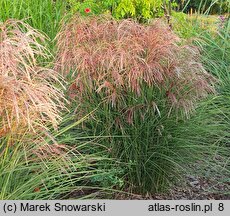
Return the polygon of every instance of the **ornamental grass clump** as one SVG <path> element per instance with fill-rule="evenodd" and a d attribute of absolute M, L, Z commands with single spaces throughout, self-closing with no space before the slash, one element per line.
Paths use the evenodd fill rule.
<path fill-rule="evenodd" d="M 181 174 L 181 170 L 193 161 L 197 160 L 205 154 L 209 155 L 212 148 L 209 142 L 190 145 L 190 141 L 186 142 L 180 142 L 180 138 L 184 133 L 182 129 L 186 122 L 202 99 L 215 92 L 214 85 L 216 81 L 213 76 L 206 72 L 201 63 L 199 51 L 196 47 L 186 45 L 166 26 L 160 21 L 155 21 L 147 25 L 142 25 L 130 20 L 116 21 L 109 17 L 82 17 L 76 16 L 64 24 L 57 38 L 57 69 L 70 79 L 69 96 L 74 99 L 73 105 L 77 107 L 76 114 L 78 118 L 91 111 L 91 117 L 83 124 L 84 131 L 90 135 L 100 135 L 104 137 L 103 144 L 108 146 L 108 154 L 127 164 L 127 173 L 125 177 L 130 191 L 145 193 L 150 192 L 159 192 L 167 188 Z"/>
<path fill-rule="evenodd" d="M 130 20 L 125 20 L 118 22 L 112 19 L 103 17 L 83 18 L 77 16 L 69 22 L 64 24 L 57 38 L 58 42 L 58 49 L 57 62 L 64 74 L 68 74 L 71 70 L 75 71 L 75 80 L 71 86 L 71 90 L 75 90 L 76 95 L 80 100 L 82 95 L 88 90 L 96 92 L 104 95 L 109 103 L 115 106 L 119 106 L 120 101 L 123 101 L 129 91 L 137 97 L 143 94 L 144 86 L 153 87 L 159 89 L 163 92 L 172 108 L 182 108 L 187 115 L 192 110 L 199 99 L 206 97 L 208 93 L 214 92 L 213 83 L 213 77 L 205 71 L 199 60 L 199 52 L 196 47 L 178 45 L 179 39 L 176 35 L 160 22 L 154 22 L 147 26 L 142 25 Z"/>
<path fill-rule="evenodd" d="M 1 145 L 8 146 L 4 149 L 4 153 L 0 151 L 0 200 L 11 200 L 20 199 L 24 200 L 51 199 L 66 199 L 107 198 L 107 195 L 113 193 L 114 184 L 113 181 L 119 173 L 121 168 L 117 168 L 118 164 L 113 159 L 109 158 L 101 152 L 95 154 L 88 152 L 88 146 L 92 144 L 93 147 L 96 142 L 92 139 L 83 142 L 84 138 L 80 139 L 81 134 L 77 132 L 71 134 L 71 130 L 77 126 L 82 121 L 72 122 L 72 114 L 68 114 L 63 119 L 63 124 L 60 130 L 56 131 L 50 131 L 50 136 L 44 136 L 43 131 L 39 131 L 31 136 L 21 137 L 15 141 L 14 146 L 10 146 L 7 139 L 1 139 Z M 71 141 L 77 146 L 70 145 Z"/>
<path fill-rule="evenodd" d="M 46 128 L 47 125 L 51 125 L 56 129 L 60 118 L 60 110 L 64 108 L 64 97 L 58 86 L 61 86 L 61 76 L 53 70 L 39 65 L 37 58 L 44 59 L 49 58 L 49 53 L 42 44 L 44 43 L 46 38 L 40 33 L 28 25 L 21 21 L 13 20 L 8 20 L 5 22 L 0 24 L 0 138 L 9 134 L 13 135 L 23 133 L 28 130 L 34 132 L 38 128 Z"/>

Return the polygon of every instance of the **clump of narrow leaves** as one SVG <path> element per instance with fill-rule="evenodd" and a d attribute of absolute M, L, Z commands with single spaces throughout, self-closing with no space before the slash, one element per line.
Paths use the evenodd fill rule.
<path fill-rule="evenodd" d="M 71 95 L 76 96 L 81 100 L 86 91 L 99 93 L 105 96 L 106 100 L 114 106 L 119 106 L 120 101 L 123 101 L 127 94 L 127 92 L 131 92 L 138 97 L 144 93 L 144 86 L 157 88 L 165 95 L 171 108 L 182 109 L 186 115 L 194 108 L 197 101 L 202 98 L 206 97 L 208 93 L 214 92 L 213 84 L 214 80 L 212 76 L 205 71 L 199 60 L 199 50 L 195 47 L 184 45 L 179 45 L 179 39 L 176 35 L 160 22 L 154 22 L 147 26 L 139 24 L 131 20 L 116 21 L 110 18 L 100 17 L 91 17 L 83 18 L 76 16 L 66 24 L 65 22 L 57 38 L 58 44 L 57 64 L 65 75 L 72 71 L 76 72 L 75 79 L 71 87 Z"/>
<path fill-rule="evenodd" d="M 180 177 L 181 169 L 201 157 L 203 153 L 209 154 L 211 142 L 190 145 L 191 141 L 185 142 L 180 136 L 184 136 L 186 118 L 198 106 L 198 102 L 209 94 L 214 92 L 214 85 L 216 81 L 213 76 L 207 73 L 201 64 L 199 50 L 195 47 L 186 45 L 167 27 L 159 21 L 144 25 L 139 24 L 131 20 L 116 21 L 108 17 L 82 17 L 76 16 L 64 24 L 57 38 L 58 49 L 57 58 L 57 68 L 70 79 L 71 85 L 69 89 L 70 96 L 76 99 L 77 107 L 76 113 L 78 117 L 91 112 L 90 118 L 84 123 L 84 130 L 90 135 L 101 135 L 108 138 L 101 141 L 106 145 L 111 156 L 127 164 L 126 180 L 129 190 L 143 193 L 158 192 L 166 189 L 171 184 L 172 176 L 176 179 Z M 193 130 L 187 133 L 192 134 Z"/>
<path fill-rule="evenodd" d="M 0 137 L 4 136 L 10 133 L 15 134 L 28 130 L 32 131 L 39 127 L 46 127 L 46 125 L 51 125 L 56 128 L 60 118 L 60 111 L 64 106 L 62 92 L 57 87 L 61 85 L 60 76 L 55 71 L 42 66 L 41 67 L 37 60 L 39 58 L 45 59 L 49 57 L 49 53 L 42 44 L 44 43 L 46 38 L 40 33 L 28 25 L 21 21 L 9 20 L 3 23 L 0 23 Z"/>
<path fill-rule="evenodd" d="M 106 188 L 101 182 L 97 181 L 95 182 L 96 179 L 110 180 L 111 176 L 119 173 L 114 169 L 115 161 L 106 157 L 101 153 L 94 154 L 85 152 L 88 147 L 89 143 L 86 144 L 82 142 L 78 147 L 72 147 L 63 143 L 60 143 L 53 137 L 58 133 L 54 130 L 50 137 L 47 136 L 43 139 L 41 139 L 43 131 L 31 137 L 16 140 L 14 144 L 18 147 L 12 146 L 7 146 L 0 154 L 0 199 L 66 199 L 70 197 L 73 198 L 93 198 L 105 196 L 109 192 L 111 192 L 113 185 L 108 185 Z M 105 163 L 108 164 L 106 168 L 102 169 L 101 164 Z M 70 125 L 64 128 L 66 133 Z M 62 133 L 60 130 L 58 134 Z M 4 139 L 2 143 L 4 146 Z"/>

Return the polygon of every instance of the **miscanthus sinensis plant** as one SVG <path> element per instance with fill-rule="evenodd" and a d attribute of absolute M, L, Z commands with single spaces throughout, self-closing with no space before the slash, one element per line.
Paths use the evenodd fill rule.
<path fill-rule="evenodd" d="M 51 125 L 56 129 L 60 118 L 60 110 L 64 108 L 64 99 L 63 94 L 59 87 L 62 86 L 61 76 L 53 70 L 39 64 L 37 59 L 40 58 L 45 59 L 49 57 L 49 53 L 43 45 L 45 43 L 46 37 L 28 25 L 21 21 L 13 20 L 8 20 L 3 23 L 0 23 L 0 138 L 9 134 L 19 134 L 29 130 L 34 132 L 38 128 L 46 128 L 47 125 Z"/>
<path fill-rule="evenodd" d="M 195 46 L 187 45 L 176 36 L 169 28 L 159 21 L 155 21 L 147 25 L 141 25 L 132 20 L 115 21 L 110 17 L 83 17 L 76 16 L 64 23 L 60 32 L 57 37 L 57 69 L 70 79 L 69 95 L 74 98 L 77 106 L 76 114 L 78 118 L 95 109 L 97 110 L 91 114 L 92 118 L 84 122 L 84 131 L 94 135 L 101 135 L 108 138 L 103 140 L 108 147 L 108 153 L 127 164 L 127 173 L 126 178 L 130 190 L 144 193 L 164 190 L 171 182 L 170 178 L 177 179 L 180 169 L 204 154 L 208 155 L 211 150 L 208 142 L 204 145 L 199 142 L 190 146 L 191 140 L 182 143 L 180 137 L 185 135 L 183 126 L 187 119 L 193 112 L 200 101 L 215 92 L 214 85 L 216 81 L 204 68 L 201 63 L 199 50 Z"/>

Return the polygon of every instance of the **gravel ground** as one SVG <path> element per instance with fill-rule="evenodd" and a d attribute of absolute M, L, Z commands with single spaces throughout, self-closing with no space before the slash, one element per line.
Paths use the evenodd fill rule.
<path fill-rule="evenodd" d="M 230 182 L 228 181 L 223 181 L 223 178 L 219 183 L 217 179 L 210 179 L 203 177 L 197 177 L 190 175 L 186 176 L 187 184 L 182 186 L 177 186 L 170 190 L 170 192 L 164 195 L 156 195 L 151 198 L 154 199 L 161 199 L 180 200 L 230 200 Z"/>

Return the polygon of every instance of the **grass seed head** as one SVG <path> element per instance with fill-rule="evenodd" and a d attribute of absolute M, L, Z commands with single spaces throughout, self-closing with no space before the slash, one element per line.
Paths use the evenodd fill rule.
<path fill-rule="evenodd" d="M 5 22 L 0 24 L 0 116 L 0 126 L 1 124 L 0 137 L 9 133 L 19 133 L 28 129 L 32 131 L 39 127 L 45 128 L 47 125 L 51 125 L 56 128 L 60 119 L 60 110 L 64 108 L 64 100 L 63 93 L 56 87 L 61 84 L 61 76 L 53 70 L 40 66 L 37 60 L 39 58 L 48 58 L 49 54 L 45 47 L 42 45 L 46 39 L 43 35 L 28 25 L 21 21 L 13 20 L 8 20 Z"/>
<path fill-rule="evenodd" d="M 116 21 L 111 18 L 106 17 L 84 17 L 76 16 L 67 23 L 64 23 L 60 32 L 57 37 L 58 52 L 57 57 L 57 67 L 63 74 L 67 74 L 73 70 L 76 78 L 71 89 L 71 94 L 81 100 L 86 91 L 90 90 L 99 93 L 104 94 L 108 102 L 116 106 L 122 98 L 126 97 L 126 93 L 130 91 L 138 96 L 143 95 L 145 86 L 161 89 L 161 92 L 165 92 L 165 96 L 170 104 L 173 108 L 182 108 L 187 115 L 195 106 L 196 102 L 210 93 L 214 93 L 214 80 L 212 76 L 205 71 L 199 59 L 199 53 L 196 47 L 179 45 L 180 39 L 161 22 L 157 21 L 153 22 L 149 26 L 139 24 L 132 20 L 128 20 Z M 75 94 L 72 93 L 75 88 Z"/>

